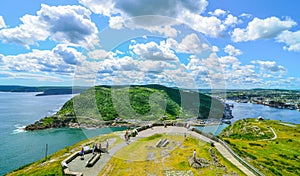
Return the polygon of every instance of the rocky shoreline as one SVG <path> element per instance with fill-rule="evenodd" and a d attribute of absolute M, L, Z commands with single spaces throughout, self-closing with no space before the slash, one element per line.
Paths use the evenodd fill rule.
<path fill-rule="evenodd" d="M 65 118 L 66 119 L 60 119 L 56 116 L 51 116 L 49 117 L 45 117 L 39 120 L 32 124 L 28 125 L 24 128 L 26 131 L 30 131 L 41 130 L 52 128 L 60 128 L 64 127 L 73 128 L 81 128 L 88 129 L 93 128 L 112 127 L 135 127 L 136 125 L 127 122 L 109 121 L 103 121 L 96 123 L 90 123 L 78 122 L 77 118 L 73 116 Z"/>
<path fill-rule="evenodd" d="M 128 120 L 124 120 L 120 118 L 114 119 L 116 120 L 106 121 L 95 121 L 95 119 L 85 118 L 85 119 L 84 123 L 83 121 L 78 122 L 78 119 L 74 116 L 70 115 L 63 120 L 60 116 L 56 115 L 48 117 L 46 117 L 39 120 L 32 124 L 28 125 L 24 128 L 26 131 L 30 131 L 41 130 L 52 128 L 60 128 L 64 127 L 71 128 L 76 128 L 91 129 L 107 127 L 124 127 L 135 128 L 143 126 L 150 126 L 148 125 L 155 126 L 180 126 L 190 128 L 188 127 L 195 126 L 203 126 L 218 125 L 222 123 L 221 121 L 219 122 L 215 121 L 203 123 L 203 120 L 194 119 L 176 120 L 162 120 L 150 121 Z M 51 121 L 51 123 L 48 122 Z"/>

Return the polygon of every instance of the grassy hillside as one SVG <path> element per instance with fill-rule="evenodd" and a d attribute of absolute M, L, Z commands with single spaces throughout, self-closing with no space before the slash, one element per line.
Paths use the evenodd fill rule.
<path fill-rule="evenodd" d="M 251 164 L 257 168 L 266 175 L 300 175 L 300 125 L 296 125 L 273 120 L 259 121 L 255 119 L 246 119 L 244 120 L 240 120 L 236 122 L 232 125 L 224 129 L 220 135 L 220 137 L 224 140 L 231 146 L 233 150 Z M 272 128 L 277 136 L 276 140 L 271 129 Z"/>
<path fill-rule="evenodd" d="M 157 120 L 163 117 L 167 119 L 184 118 L 199 117 L 206 118 L 210 117 L 219 118 L 223 117 L 224 111 L 224 105 L 218 100 L 206 95 L 196 92 L 188 90 L 182 90 L 175 88 L 171 88 L 159 85 L 146 85 L 140 86 L 136 85 L 134 86 L 96 86 L 89 89 L 74 97 L 65 103 L 61 109 L 54 115 L 50 117 L 46 117 L 35 123 L 26 127 L 26 130 L 32 130 L 50 128 L 54 128 L 73 125 L 78 122 L 82 125 L 87 125 L 89 126 L 105 124 L 109 121 L 114 120 L 119 117 L 123 119 L 153 120 Z"/>
<path fill-rule="evenodd" d="M 163 116 L 167 116 L 172 119 L 179 115 L 180 118 L 201 116 L 207 118 L 210 112 L 223 115 L 224 108 L 223 104 L 217 100 L 203 94 L 199 94 L 198 92 L 182 91 L 178 89 L 165 87 L 158 85 L 146 85 L 144 86 L 131 86 L 130 88 L 122 87 L 96 86 L 84 92 L 65 103 L 65 104 L 58 113 L 63 117 L 69 114 L 74 114 L 80 117 L 89 117 L 94 119 L 107 120 L 114 120 L 117 116 L 125 119 L 134 118 L 139 118 L 143 120 L 151 120 L 160 118 Z M 210 108 L 213 103 L 214 108 Z"/>

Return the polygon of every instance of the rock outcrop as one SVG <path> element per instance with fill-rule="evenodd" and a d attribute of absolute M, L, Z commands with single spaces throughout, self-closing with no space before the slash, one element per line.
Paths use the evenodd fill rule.
<path fill-rule="evenodd" d="M 196 169 L 205 168 L 203 167 L 208 167 L 210 164 L 210 162 L 202 158 L 197 158 L 189 157 L 188 160 L 190 166 Z"/>

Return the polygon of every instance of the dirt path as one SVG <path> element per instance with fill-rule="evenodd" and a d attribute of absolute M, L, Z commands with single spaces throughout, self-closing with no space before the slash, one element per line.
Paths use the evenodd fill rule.
<path fill-rule="evenodd" d="M 270 128 L 274 135 L 275 136 L 271 139 L 269 140 L 273 140 L 277 139 L 277 135 L 271 126 Z"/>
<path fill-rule="evenodd" d="M 277 135 L 273 129 L 272 127 L 269 127 L 272 132 L 274 135 L 274 137 L 270 139 L 262 139 L 258 141 L 264 141 L 273 140 L 277 139 Z"/>

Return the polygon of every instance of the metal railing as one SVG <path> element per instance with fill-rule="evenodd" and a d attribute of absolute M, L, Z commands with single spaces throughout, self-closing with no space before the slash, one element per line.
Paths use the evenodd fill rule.
<path fill-rule="evenodd" d="M 256 175 L 260 176 L 264 176 L 264 174 L 263 174 L 257 169 L 253 166 L 251 165 L 243 159 L 231 149 L 231 148 L 227 143 L 222 140 L 211 134 L 208 134 L 195 128 L 193 128 L 193 132 L 194 131 L 214 141 L 218 142 L 228 150 L 232 155 L 235 159 L 236 159 L 243 165 L 247 168 L 253 173 Z"/>
<path fill-rule="evenodd" d="M 239 156 L 239 155 L 235 153 L 227 143 L 220 139 L 218 139 L 218 142 L 226 148 L 237 160 L 251 171 L 256 175 L 260 176 L 264 176 L 265 175 L 261 173 L 258 169 L 251 165 Z"/>

